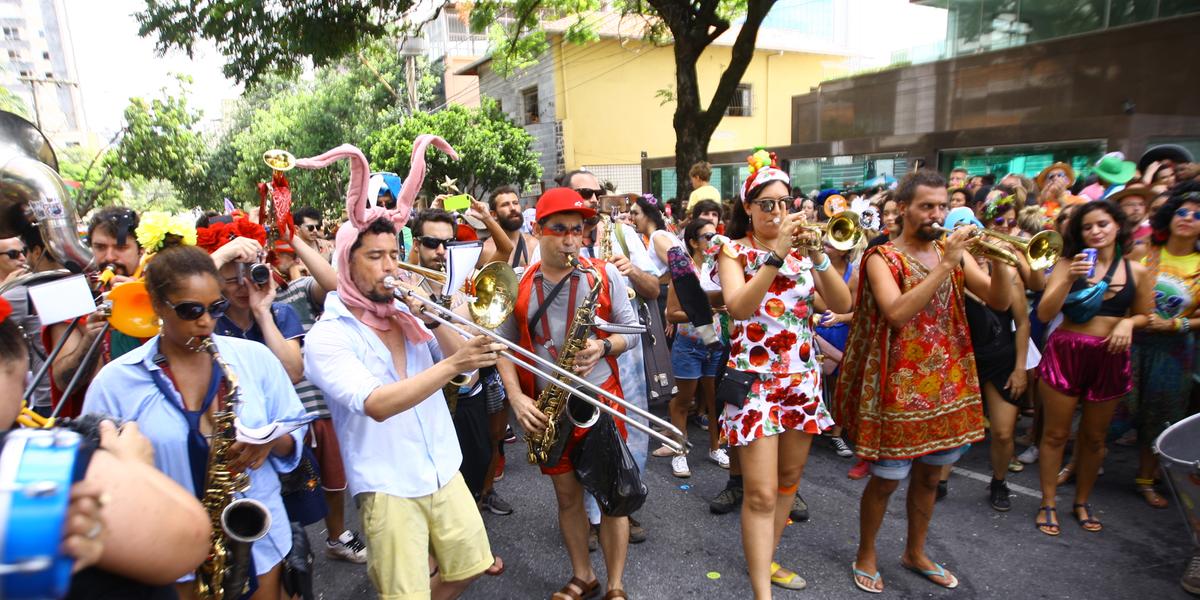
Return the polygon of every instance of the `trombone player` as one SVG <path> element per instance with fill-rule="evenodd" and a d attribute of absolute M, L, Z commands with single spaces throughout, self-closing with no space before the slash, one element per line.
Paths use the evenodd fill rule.
<path fill-rule="evenodd" d="M 497 329 L 498 334 L 547 360 L 558 364 L 566 333 L 593 285 L 592 277 L 599 277 L 599 293 L 594 315 L 611 323 L 634 326 L 638 324 L 621 274 L 616 266 L 591 259 L 577 259 L 591 274 L 572 267 L 570 259 L 578 258 L 585 230 L 585 220 L 597 215 L 578 192 L 566 187 L 547 190 L 537 202 L 534 232 L 538 239 L 540 260 L 529 265 L 519 284 L 514 314 Z M 589 559 L 588 542 L 589 527 L 583 504 L 583 489 L 570 458 L 572 449 L 586 437 L 588 430 L 567 428 L 558 435 L 567 437 L 562 457 L 553 464 L 542 464 L 541 471 L 552 479 L 558 505 L 558 522 L 571 564 L 572 579 L 552 597 L 556 600 L 571 600 L 596 594 L 600 584 Z M 623 396 L 616 356 L 637 346 L 639 335 L 615 334 L 601 338 L 590 334 L 570 365 L 560 363 L 612 394 Z M 501 360 L 498 367 L 517 419 L 526 432 L 542 432 L 548 424 L 547 416 L 536 406 L 534 398 L 549 384 L 543 379 L 536 379 L 527 371 L 518 372 L 512 362 Z M 599 540 L 607 566 L 606 599 L 626 598 L 622 581 L 628 548 L 629 518 L 601 515 Z"/>

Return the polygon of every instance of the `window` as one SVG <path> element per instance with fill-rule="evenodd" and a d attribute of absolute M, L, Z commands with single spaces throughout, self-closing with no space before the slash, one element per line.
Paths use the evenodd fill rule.
<path fill-rule="evenodd" d="M 3 27 L 2 32 L 5 40 L 20 40 L 19 29 L 15 27 Z"/>
<path fill-rule="evenodd" d="M 42 55 L 43 59 L 48 60 L 50 60 L 50 53 L 48 52 L 43 52 Z"/>
<path fill-rule="evenodd" d="M 738 84 L 729 104 L 726 109 L 725 114 L 727 116 L 747 117 L 752 116 L 752 101 L 751 84 Z"/>
<path fill-rule="evenodd" d="M 21 70 L 18 74 L 22 77 L 30 77 L 31 73 L 27 70 Z"/>
<path fill-rule="evenodd" d="M 8 49 L 8 55 L 11 60 L 20 60 L 20 54 L 18 50 Z"/>
<path fill-rule="evenodd" d="M 47 72 L 44 74 L 46 79 L 52 79 L 54 78 L 54 74 L 51 72 Z"/>
<path fill-rule="evenodd" d="M 521 91 L 523 101 L 524 115 L 524 125 L 535 124 L 540 122 L 540 115 L 538 93 L 536 86 Z"/>

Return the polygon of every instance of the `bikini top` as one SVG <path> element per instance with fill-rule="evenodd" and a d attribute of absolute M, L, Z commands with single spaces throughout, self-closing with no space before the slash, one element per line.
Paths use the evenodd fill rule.
<path fill-rule="evenodd" d="M 1125 316 L 1132 305 L 1136 294 L 1136 285 L 1128 259 L 1123 259 L 1125 274 L 1125 282 L 1117 292 L 1110 298 L 1102 299 L 1094 313 L 1081 321 L 1072 319 L 1077 322 L 1082 322 L 1096 316 L 1110 316 L 1121 317 Z M 1110 281 L 1116 265 L 1114 263 L 1106 277 L 1100 282 L 1093 284 L 1082 278 L 1074 282 L 1070 291 L 1073 296 L 1075 292 L 1081 292 L 1091 287 L 1103 285 L 1103 290 L 1092 290 L 1102 295 L 1111 286 Z"/>

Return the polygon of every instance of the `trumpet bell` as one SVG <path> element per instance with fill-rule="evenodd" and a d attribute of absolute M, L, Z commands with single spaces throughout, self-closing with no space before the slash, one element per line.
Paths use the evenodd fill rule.
<path fill-rule="evenodd" d="M 518 279 L 513 268 L 506 263 L 498 261 L 486 264 L 476 276 L 473 281 L 475 301 L 470 304 L 468 309 L 473 321 L 483 327 L 490 329 L 494 329 L 500 326 L 514 310 L 518 286 Z"/>
<path fill-rule="evenodd" d="M 848 251 L 858 245 L 863 235 L 857 214 L 851 211 L 843 211 L 830 219 L 826 228 L 828 241 L 830 246 L 840 251 Z"/>
<path fill-rule="evenodd" d="M 116 285 L 107 297 L 112 304 L 112 311 L 108 321 L 114 329 L 135 338 L 151 338 L 159 332 L 160 324 L 158 317 L 154 312 L 148 292 L 143 281 L 138 280 Z"/>
<path fill-rule="evenodd" d="M 1061 255 L 1063 247 L 1063 238 L 1058 232 L 1047 230 L 1034 235 L 1026 244 L 1025 253 L 1031 268 L 1038 271 L 1042 271 L 1054 265 Z"/>
<path fill-rule="evenodd" d="M 292 170 L 295 166 L 296 162 L 296 158 L 290 152 L 280 149 L 274 149 L 265 151 L 263 155 L 263 160 L 266 165 L 275 171 L 284 172 Z"/>

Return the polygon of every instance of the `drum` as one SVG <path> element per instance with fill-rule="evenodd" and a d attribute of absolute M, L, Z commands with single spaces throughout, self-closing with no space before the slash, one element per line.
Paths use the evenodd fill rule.
<path fill-rule="evenodd" d="M 7 434 L 0 458 L 0 580 L 0 598 L 15 600 L 60 598 L 67 593 L 74 559 L 60 553 L 69 499 L 81 438 L 77 433 L 61 429 L 38 430 L 16 429 Z"/>
<path fill-rule="evenodd" d="M 1200 413 L 1175 423 L 1165 430 L 1154 442 L 1154 451 L 1160 458 L 1163 469 L 1167 475 L 1167 480 L 1195 543 L 1200 547 Z"/>

